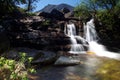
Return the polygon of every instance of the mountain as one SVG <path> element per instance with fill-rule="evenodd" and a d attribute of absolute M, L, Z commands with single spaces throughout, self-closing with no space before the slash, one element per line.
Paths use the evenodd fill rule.
<path fill-rule="evenodd" d="M 54 10 L 55 9 L 59 11 L 63 10 L 64 8 L 69 9 L 70 12 L 73 11 L 74 7 L 70 5 L 66 4 L 62 4 L 56 5 L 49 4 L 42 9 L 36 12 L 42 12 L 51 13 L 53 9 Z"/>
<path fill-rule="evenodd" d="M 44 7 L 44 8 L 37 12 L 43 12 L 50 13 L 54 8 L 55 10 L 56 5 L 54 5 L 48 4 L 48 5 Z"/>
<path fill-rule="evenodd" d="M 69 9 L 71 13 L 72 10 L 73 12 L 74 7 L 70 5 L 66 4 L 60 4 L 58 5 L 57 5 L 55 9 L 59 10 L 60 11 L 65 8 Z"/>

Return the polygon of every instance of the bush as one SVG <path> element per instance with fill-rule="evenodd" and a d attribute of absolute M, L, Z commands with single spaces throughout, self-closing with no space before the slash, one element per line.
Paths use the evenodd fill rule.
<path fill-rule="evenodd" d="M 104 11 L 99 11 L 97 15 L 98 20 L 99 19 L 102 24 L 102 26 L 100 27 L 97 26 L 96 28 L 98 28 L 100 35 L 105 36 L 107 37 L 105 38 L 108 38 L 112 41 L 120 40 L 120 36 L 119 38 L 120 32 L 119 34 L 120 26 L 119 28 L 120 22 L 119 24 L 120 19 L 115 15 L 117 14 L 111 13 L 108 11 L 102 10 Z"/>
<path fill-rule="evenodd" d="M 32 73 L 36 71 L 32 68 L 32 67 L 30 63 L 31 62 L 33 58 L 31 57 L 27 58 L 25 53 L 20 53 L 20 57 L 21 57 L 19 60 L 19 61 L 12 60 L 4 58 L 5 57 L 0 57 L 0 80 L 28 80 L 28 74 L 29 72 Z M 25 66 L 25 62 L 28 61 L 27 67 Z"/>

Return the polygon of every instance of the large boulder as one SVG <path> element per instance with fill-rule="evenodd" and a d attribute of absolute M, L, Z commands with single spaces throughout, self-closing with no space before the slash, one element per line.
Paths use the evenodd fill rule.
<path fill-rule="evenodd" d="M 34 60 L 31 62 L 34 64 L 41 64 L 39 63 L 43 64 L 47 64 L 54 63 L 55 62 L 57 58 L 57 54 L 53 52 L 49 51 L 39 51 L 39 53 L 35 55 Z"/>

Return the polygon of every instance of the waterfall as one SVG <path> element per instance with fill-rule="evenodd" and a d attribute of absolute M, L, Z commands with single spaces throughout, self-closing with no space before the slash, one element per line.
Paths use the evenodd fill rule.
<path fill-rule="evenodd" d="M 75 36 L 76 34 L 76 29 L 74 24 L 68 24 L 67 27 L 67 33 L 68 31 L 67 35 L 70 36 Z"/>
<path fill-rule="evenodd" d="M 102 56 L 111 58 L 115 59 L 120 60 L 120 54 L 113 52 L 108 51 L 105 47 L 105 46 L 100 44 L 97 42 L 99 39 L 99 38 L 95 29 L 94 20 L 95 19 L 92 19 L 85 24 L 84 25 L 84 33 L 83 37 L 80 36 L 76 34 L 76 28 L 74 24 L 67 24 L 65 32 L 66 35 L 70 37 L 71 45 L 70 44 L 71 48 L 69 52 L 69 53 L 76 54 L 87 53 L 86 49 L 85 51 L 85 46 L 88 46 L 88 51 L 92 52 L 99 56 Z"/>
<path fill-rule="evenodd" d="M 94 23 L 94 19 L 90 19 L 92 20 L 88 21 L 86 25 L 84 23 L 84 38 L 87 39 L 85 40 L 89 42 L 92 41 L 97 41 L 99 38 L 95 29 Z"/>
<path fill-rule="evenodd" d="M 71 48 L 69 52 L 70 53 L 76 54 L 80 53 L 84 53 L 85 49 L 84 50 L 84 45 L 83 44 L 85 44 L 85 41 L 82 37 L 78 36 L 77 36 L 76 32 L 76 28 L 74 24 L 68 24 L 66 28 L 65 34 L 70 37 L 71 44 Z M 77 41 L 77 40 L 81 41 L 82 44 L 79 44 Z"/>
<path fill-rule="evenodd" d="M 90 19 L 92 20 L 88 21 L 86 25 L 84 25 L 84 37 L 89 44 L 89 51 L 91 51 L 95 53 L 96 55 L 101 56 L 102 56 L 115 59 L 120 60 L 120 54 L 113 52 L 108 51 L 105 47 L 104 45 L 100 44 L 97 42 L 99 38 L 95 29 L 94 23 L 94 19 Z"/>

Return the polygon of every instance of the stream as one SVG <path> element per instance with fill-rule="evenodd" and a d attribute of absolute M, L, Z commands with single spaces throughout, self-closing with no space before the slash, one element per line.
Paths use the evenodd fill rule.
<path fill-rule="evenodd" d="M 120 65 L 119 61 L 108 58 L 104 57 L 99 57 L 93 54 L 82 54 L 78 56 L 73 56 L 73 58 L 76 58 L 80 60 L 82 62 L 78 65 L 70 66 L 57 66 L 51 65 L 47 66 L 39 67 L 39 69 L 38 69 L 36 74 L 29 75 L 30 79 L 30 80 L 105 80 L 103 79 L 102 78 L 104 77 L 102 76 L 98 76 L 101 75 L 109 75 L 106 73 L 107 74 L 102 74 L 103 70 L 102 72 L 102 67 L 100 66 L 105 65 L 110 66 L 107 64 L 107 61 L 112 61 L 111 63 L 112 65 L 113 63 L 118 62 L 115 65 L 119 63 Z M 109 79 L 105 79 L 106 80 L 108 80 L 110 80 Z M 114 79 L 110 79 L 111 80 L 115 80 Z M 117 72 L 116 70 L 114 73 Z M 119 68 L 118 71 L 120 70 Z M 119 80 L 120 80 L 120 79 L 116 79 Z M 104 63 L 105 61 L 106 63 Z M 116 61 L 114 62 L 113 61 L 114 61 Z"/>

